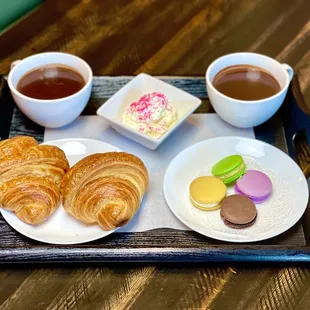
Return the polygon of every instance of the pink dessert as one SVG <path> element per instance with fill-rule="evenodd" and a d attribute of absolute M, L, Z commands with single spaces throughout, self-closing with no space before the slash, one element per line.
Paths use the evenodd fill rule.
<path fill-rule="evenodd" d="M 174 107 L 170 105 L 167 98 L 164 94 L 158 92 L 155 92 L 144 95 L 138 101 L 131 103 L 124 113 L 122 117 L 122 122 L 127 125 L 137 130 L 142 133 L 150 136 L 157 139 L 161 137 L 176 121 L 176 112 Z"/>
<path fill-rule="evenodd" d="M 272 183 L 270 179 L 267 175 L 262 172 L 254 170 L 249 170 L 239 179 L 238 179 L 235 185 L 235 193 L 243 195 L 248 197 L 255 203 L 261 203 L 267 199 L 270 195 L 272 190 Z"/>

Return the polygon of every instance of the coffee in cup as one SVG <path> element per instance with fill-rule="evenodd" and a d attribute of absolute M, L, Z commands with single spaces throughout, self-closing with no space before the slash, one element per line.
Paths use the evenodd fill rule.
<path fill-rule="evenodd" d="M 48 64 L 34 69 L 27 72 L 21 77 L 17 84 L 16 89 L 22 94 L 31 98 L 47 100 L 58 99 L 70 96 L 78 92 L 84 87 L 86 83 L 82 75 L 78 71 L 71 67 L 60 64 Z"/>
<path fill-rule="evenodd" d="M 274 76 L 264 69 L 257 66 L 251 65 L 244 65 L 235 65 L 227 67 L 218 72 L 214 78 L 212 82 L 213 86 L 220 92 L 225 95 L 232 98 L 240 100 L 259 100 L 267 98 L 272 96 L 278 93 L 281 89 L 280 85 Z"/>

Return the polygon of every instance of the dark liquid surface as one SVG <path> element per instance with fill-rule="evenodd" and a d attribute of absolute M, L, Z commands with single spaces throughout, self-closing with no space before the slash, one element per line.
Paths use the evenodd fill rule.
<path fill-rule="evenodd" d="M 49 64 L 51 65 L 42 66 L 28 72 L 22 76 L 17 85 L 17 90 L 24 95 L 32 98 L 39 99 L 47 100 L 63 98 L 71 95 L 77 92 L 83 88 L 85 84 L 84 78 L 76 71 L 72 68 L 61 65 L 55 64 Z"/>
<path fill-rule="evenodd" d="M 227 96 L 235 99 L 244 100 L 258 100 L 267 98 L 272 96 L 279 92 L 281 88 L 278 82 L 272 75 L 268 73 L 263 69 L 259 67 L 247 65 L 237 65 L 235 66 L 231 66 L 224 69 L 217 73 L 213 80 L 212 84 L 218 91 Z"/>

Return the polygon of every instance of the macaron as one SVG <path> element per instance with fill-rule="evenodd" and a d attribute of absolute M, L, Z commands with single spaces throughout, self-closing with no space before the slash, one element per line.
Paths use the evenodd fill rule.
<path fill-rule="evenodd" d="M 190 200 L 193 206 L 197 208 L 205 211 L 209 211 L 219 209 L 222 201 L 226 196 L 227 189 L 225 184 L 218 178 L 211 176 L 203 176 L 197 178 L 192 181 L 189 188 Z"/>
<path fill-rule="evenodd" d="M 237 229 L 241 229 L 249 227 L 254 224 L 257 216 L 257 210 L 255 205 L 252 200 L 245 196 L 239 195 L 230 195 L 223 200 L 220 213 L 222 219 L 227 226 Z"/>
<path fill-rule="evenodd" d="M 221 179 L 225 184 L 229 184 L 233 182 L 239 178 L 245 173 L 246 169 L 246 165 L 241 155 L 232 155 L 222 159 L 213 166 L 211 171 L 212 175 L 213 175 Z"/>
<path fill-rule="evenodd" d="M 254 170 L 249 170 L 239 179 L 238 179 L 235 185 L 235 193 L 243 195 L 249 197 L 255 204 L 261 203 L 267 199 L 270 195 L 272 191 L 272 183 L 270 179 L 267 175 L 262 172 Z"/>

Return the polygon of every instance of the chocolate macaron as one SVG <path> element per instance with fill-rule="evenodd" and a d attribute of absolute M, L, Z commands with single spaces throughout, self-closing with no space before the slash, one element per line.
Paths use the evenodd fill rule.
<path fill-rule="evenodd" d="M 220 214 L 222 219 L 226 225 L 232 228 L 240 229 L 249 227 L 254 224 L 257 214 L 257 210 L 255 205 L 251 199 L 245 196 L 239 195 L 230 195 L 223 200 L 221 206 L 221 210 Z"/>

